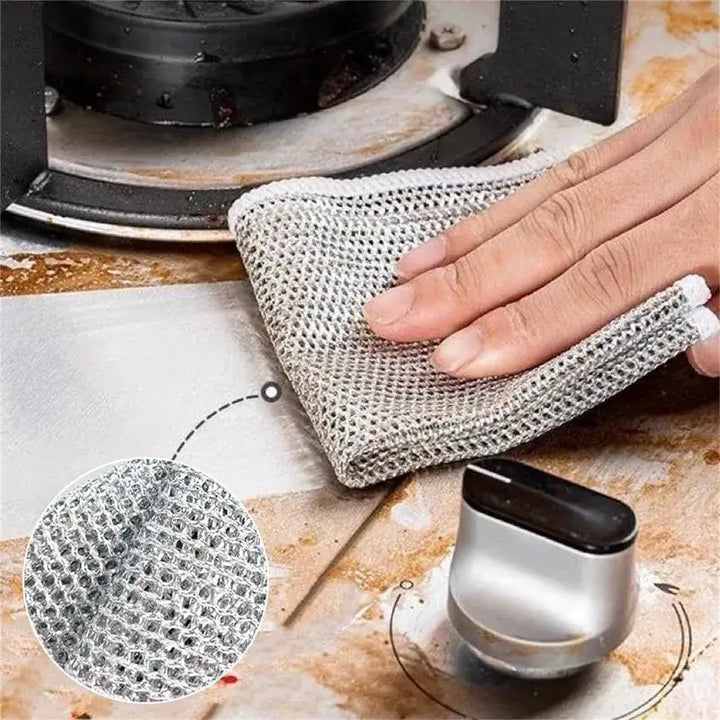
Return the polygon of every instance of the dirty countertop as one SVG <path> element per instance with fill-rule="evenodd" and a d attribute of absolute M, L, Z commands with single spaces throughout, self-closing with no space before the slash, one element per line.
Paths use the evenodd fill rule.
<path fill-rule="evenodd" d="M 245 502 L 261 530 L 272 564 L 304 573 L 302 598 L 283 591 L 270 596 L 269 627 L 258 635 L 250 653 L 219 684 L 185 700 L 154 707 L 131 706 L 94 695 L 69 680 L 44 654 L 31 631 L 22 601 L 22 565 L 27 536 L 0 541 L 2 572 L 2 716 L 6 718 L 230 718 L 239 715 L 361 717 L 519 717 L 596 716 L 592 683 L 611 689 L 602 716 L 621 716 L 631 708 L 656 695 L 658 718 L 712 717 L 717 711 L 720 653 L 718 649 L 718 518 L 720 514 L 717 382 L 695 375 L 681 356 L 598 408 L 512 453 L 515 457 L 626 500 L 636 511 L 641 529 L 637 544 L 642 598 L 636 631 L 610 658 L 601 674 L 543 687 L 490 677 L 479 683 L 453 671 L 448 659 L 448 638 L 441 620 L 448 563 L 456 533 L 460 475 L 457 467 L 431 470 L 356 496 L 270 495 Z M 13 238 L 0 262 L 0 292 L 3 296 L 244 280 L 243 263 L 232 245 L 121 243 L 70 234 L 43 239 L 9 219 Z M 647 113 L 671 99 L 717 60 L 718 9 L 716 3 L 631 2 L 626 25 L 622 104 L 626 119 Z M 692 647 L 680 639 L 673 609 L 681 604 L 693 629 Z M 678 653 L 687 653 L 686 667 L 677 667 Z"/>

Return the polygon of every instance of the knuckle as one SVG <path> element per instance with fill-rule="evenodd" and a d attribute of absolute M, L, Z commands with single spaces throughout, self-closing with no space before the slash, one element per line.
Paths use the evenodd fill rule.
<path fill-rule="evenodd" d="M 441 235 L 445 244 L 445 249 L 450 257 L 460 257 L 470 248 L 475 246 L 490 235 L 490 227 L 486 212 L 481 211 L 468 217 L 444 231 Z"/>
<path fill-rule="evenodd" d="M 571 187 L 581 183 L 588 179 L 593 173 L 592 168 L 593 164 L 592 161 L 591 150 L 587 149 L 570 156 L 563 162 L 556 166 L 553 172 L 556 178 L 563 187 Z"/>
<path fill-rule="evenodd" d="M 507 305 L 502 308 L 503 315 L 511 336 L 515 344 L 524 345 L 533 343 L 537 336 L 535 329 L 535 324 L 531 319 L 531 314 L 528 308 L 521 300 Z"/>
<path fill-rule="evenodd" d="M 452 299 L 458 302 L 465 303 L 476 294 L 481 286 L 480 273 L 477 263 L 472 260 L 471 256 L 463 256 L 456 261 L 441 269 L 443 283 L 448 290 Z"/>
<path fill-rule="evenodd" d="M 608 311 L 616 312 L 620 306 L 624 307 L 629 304 L 632 288 L 634 284 L 633 270 L 634 266 L 632 254 L 628 243 L 615 243 L 604 245 L 599 249 L 588 256 L 582 263 L 578 264 L 580 290 L 590 301 L 592 305 L 598 306 Z"/>
<path fill-rule="evenodd" d="M 551 243 L 551 250 L 554 254 L 558 253 L 570 263 L 574 263 L 579 259 L 583 238 L 587 237 L 589 230 L 587 216 L 575 191 L 565 191 L 556 194 L 533 211 L 528 218 L 534 230 Z"/>

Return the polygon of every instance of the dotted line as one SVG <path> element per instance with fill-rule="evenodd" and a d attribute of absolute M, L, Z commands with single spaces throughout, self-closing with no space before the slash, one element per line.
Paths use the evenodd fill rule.
<path fill-rule="evenodd" d="M 273 403 L 280 399 L 282 392 L 280 386 L 276 383 L 271 381 L 263 385 L 259 394 L 252 394 L 245 396 L 236 398 L 222 405 L 206 416 L 193 427 L 184 438 L 177 448 L 170 460 L 175 461 L 182 450 L 192 437 L 210 420 L 222 412 L 246 400 L 263 398 L 266 402 Z"/>
<path fill-rule="evenodd" d="M 697 653 L 694 658 L 688 658 L 689 664 L 693 664 L 710 648 L 717 642 L 720 637 L 718 634 L 709 640 Z"/>

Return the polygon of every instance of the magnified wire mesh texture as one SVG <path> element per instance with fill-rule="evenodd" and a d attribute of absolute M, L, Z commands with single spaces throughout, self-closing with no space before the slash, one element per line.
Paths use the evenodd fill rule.
<path fill-rule="evenodd" d="M 24 570 L 24 594 L 28 614 L 38 638 L 52 659 L 71 677 L 89 689 L 114 698 L 140 702 L 162 701 L 183 697 L 215 682 L 239 660 L 256 635 L 267 601 L 268 563 L 258 531 L 244 507 L 216 482 L 194 469 L 166 460 L 138 458 L 107 466 L 80 479 L 47 508 L 30 538 Z"/>
<path fill-rule="evenodd" d="M 408 171 L 352 180 L 305 178 L 272 183 L 244 195 L 231 208 L 230 222 L 276 353 L 306 410 L 340 481 L 350 486 L 366 486 L 425 466 L 501 452 L 567 421 L 619 391 L 717 327 L 708 309 L 694 309 L 710 295 L 701 277 L 690 277 L 664 290 L 561 355 L 536 368 L 510 377 L 474 380 L 454 380 L 435 371 L 428 362 L 433 343 L 393 344 L 373 336 L 362 316 L 364 301 L 393 285 L 392 267 L 403 253 L 469 215 L 482 210 L 539 175 L 553 160 L 543 153 L 496 167 Z"/>

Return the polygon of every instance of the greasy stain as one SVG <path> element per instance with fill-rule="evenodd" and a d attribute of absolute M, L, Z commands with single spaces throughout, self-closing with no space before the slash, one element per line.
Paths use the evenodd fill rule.
<path fill-rule="evenodd" d="M 363 610 L 360 616 L 363 620 L 370 621 L 382 620 L 384 617 L 380 603 L 375 599 Z"/>
<path fill-rule="evenodd" d="M 4 296 L 73 291 L 91 289 L 103 289 L 233 280 L 243 279 L 245 274 L 239 255 L 232 244 L 190 248 L 166 247 L 123 249 L 103 247 L 44 254 L 12 254 L 13 267 L 0 264 L 0 294 Z"/>
<path fill-rule="evenodd" d="M 36 691 L 42 681 L 39 671 L 34 667 L 27 664 L 14 670 L 9 678 L 3 677 L 3 688 L 0 694 L 0 717 L 16 720 L 27 720 L 32 717 Z"/>
<path fill-rule="evenodd" d="M 359 717 L 438 717 L 438 706 L 408 682 L 395 660 L 385 631 L 376 630 L 367 634 L 349 634 L 341 640 L 338 648 L 332 654 L 327 652 L 297 660 L 294 665 L 314 679 L 318 683 L 334 692 L 338 697 L 337 708 Z M 405 658 L 406 663 L 412 667 L 413 676 L 425 687 L 432 688 L 437 684 L 431 667 L 415 658 Z"/>
<path fill-rule="evenodd" d="M 703 453 L 703 458 L 704 462 L 708 465 L 716 465 L 720 464 L 720 452 L 714 449 L 710 449 Z"/>
<path fill-rule="evenodd" d="M 196 189 L 200 187 L 210 187 L 225 186 L 230 182 L 239 189 L 245 187 L 284 178 L 296 174 L 291 171 L 270 170 L 227 174 L 227 172 L 198 169 L 152 168 L 133 167 L 127 169 L 128 173 L 140 178 L 161 181 L 190 189 Z"/>
<path fill-rule="evenodd" d="M 668 558 L 683 558 L 695 560 L 704 564 L 712 560 L 713 553 L 709 553 L 703 542 L 688 542 L 679 539 L 678 534 L 674 532 L 672 528 L 667 528 L 654 524 L 641 527 L 636 544 L 639 555 L 644 561 L 651 560 L 664 560 Z"/>
<path fill-rule="evenodd" d="M 397 584 L 400 580 L 419 577 L 435 565 L 448 551 L 454 545 L 454 534 L 439 534 L 433 532 L 422 535 L 416 542 L 409 543 L 404 547 L 398 544 L 389 562 L 387 557 L 377 556 L 374 563 L 370 557 L 361 561 L 353 555 L 344 556 L 328 573 L 329 577 L 351 581 L 365 591 L 381 592 Z"/>
<path fill-rule="evenodd" d="M 0 617 L 4 623 L 16 613 L 24 611 L 22 569 L 25 550 L 29 538 L 16 538 L 2 541 L 0 545 L 0 553 L 2 572 L 0 580 Z"/>
<path fill-rule="evenodd" d="M 688 70 L 689 57 L 670 58 L 658 56 L 647 61 L 631 82 L 628 90 L 630 95 L 638 105 L 640 114 L 645 115 L 667 104 L 681 93 L 690 84 L 690 78 Z"/>
<path fill-rule="evenodd" d="M 610 654 L 610 659 L 622 664 L 628 671 L 634 683 L 638 685 L 655 685 L 664 683 L 673 671 L 675 663 L 671 658 L 660 655 L 651 648 L 640 652 L 634 652 L 621 646 Z"/>
<path fill-rule="evenodd" d="M 392 512 L 393 508 L 411 497 L 415 480 L 410 479 L 406 479 L 388 493 L 375 513 L 375 517 L 379 519 L 388 519 Z"/>
<path fill-rule="evenodd" d="M 369 141 L 357 148 L 353 153 L 364 160 L 380 157 L 390 151 L 395 151 L 405 143 L 411 143 L 413 139 L 425 136 L 429 130 L 440 127 L 453 117 L 454 111 L 444 106 L 434 106 L 426 111 L 416 113 L 408 118 L 403 128 L 388 133 L 381 138 Z"/>
<path fill-rule="evenodd" d="M 113 703 L 110 699 L 88 693 L 78 693 L 74 691 L 69 693 L 70 717 L 79 720 L 86 718 L 107 717 L 112 711 Z"/>
<path fill-rule="evenodd" d="M 687 38 L 699 32 L 710 32 L 720 30 L 720 18 L 714 8 L 714 3 L 709 0 L 695 0 L 690 2 L 675 2 L 671 1 L 663 3 L 662 8 L 665 15 L 665 28 L 668 33 L 677 38 Z"/>

